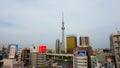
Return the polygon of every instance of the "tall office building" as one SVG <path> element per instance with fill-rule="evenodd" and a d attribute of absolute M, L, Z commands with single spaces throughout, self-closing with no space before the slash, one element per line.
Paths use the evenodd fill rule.
<path fill-rule="evenodd" d="M 110 39 L 110 46 L 112 55 L 115 57 L 115 60 L 116 64 L 115 62 L 116 68 L 120 68 L 120 32 L 119 31 L 115 34 L 111 34 Z"/>
<path fill-rule="evenodd" d="M 79 42 L 80 40 L 80 46 L 77 47 L 77 50 L 81 50 L 86 51 L 87 61 L 87 67 L 90 68 L 91 68 L 91 61 L 90 63 L 91 59 L 90 56 L 92 55 L 93 51 L 91 45 L 90 47 L 89 37 L 80 37 L 79 40 L 80 38 Z"/>
<path fill-rule="evenodd" d="M 66 50 L 67 48 L 67 53 L 72 54 L 73 54 L 73 50 L 77 47 L 77 37 L 73 35 L 68 35 L 66 41 L 66 46 L 67 44 Z"/>
<path fill-rule="evenodd" d="M 56 54 L 59 54 L 60 52 L 60 40 L 58 39 L 57 38 L 55 46 Z"/>
<path fill-rule="evenodd" d="M 89 41 L 89 37 L 81 37 L 79 38 L 80 40 L 80 45 L 85 46 L 87 45 L 88 47 L 90 43 Z"/>

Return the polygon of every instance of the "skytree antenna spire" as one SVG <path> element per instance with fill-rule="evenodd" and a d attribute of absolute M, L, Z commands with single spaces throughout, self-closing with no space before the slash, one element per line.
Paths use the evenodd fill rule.
<path fill-rule="evenodd" d="M 61 27 L 62 33 L 62 44 L 61 48 L 62 46 L 61 51 L 65 51 L 65 46 L 64 33 L 65 28 L 64 23 L 64 13 L 62 13 L 62 29 Z"/>

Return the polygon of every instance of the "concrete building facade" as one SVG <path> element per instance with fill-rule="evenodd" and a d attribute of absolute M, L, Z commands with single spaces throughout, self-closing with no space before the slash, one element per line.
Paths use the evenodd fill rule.
<path fill-rule="evenodd" d="M 18 61 L 21 61 L 22 57 L 22 53 L 23 49 L 21 48 L 19 48 L 18 51 L 17 56 L 18 54 Z"/>
<path fill-rule="evenodd" d="M 79 38 L 80 44 L 81 46 L 85 46 L 86 44 L 86 46 L 90 45 L 89 37 L 84 36 L 86 37 L 81 37 Z"/>
<path fill-rule="evenodd" d="M 23 49 L 21 56 L 21 61 L 25 62 L 24 63 L 24 66 L 27 67 L 30 65 L 30 60 L 29 62 L 30 58 L 30 49 L 24 48 L 26 49 Z"/>
<path fill-rule="evenodd" d="M 93 53 L 92 47 L 90 45 L 89 37 L 85 36 L 87 37 L 81 37 L 79 38 L 80 44 L 76 49 L 78 51 L 85 51 L 86 52 L 87 62 L 87 68 L 91 68 L 91 57 L 90 57 Z"/>
<path fill-rule="evenodd" d="M 36 68 L 40 68 L 42 66 L 46 66 L 46 54 L 44 53 L 35 52 L 31 52 L 30 56 L 31 55 L 30 59 L 31 65 L 31 66 Z"/>
<path fill-rule="evenodd" d="M 73 68 L 88 68 L 88 57 L 85 50 L 74 50 L 73 63 Z"/>
<path fill-rule="evenodd" d="M 60 50 L 61 46 L 60 48 L 60 41 L 61 40 L 57 39 L 55 45 L 55 50 L 56 54 L 60 54 L 61 51 Z"/>
<path fill-rule="evenodd" d="M 25 68 L 22 61 L 16 61 L 16 59 L 3 59 L 4 63 L 2 67 L 3 68 Z"/>
<path fill-rule="evenodd" d="M 30 49 L 30 68 L 33 68 L 31 67 L 35 68 L 39 68 L 43 66 L 46 66 L 46 53 L 42 53 L 38 52 L 37 48 L 38 50 L 38 47 L 36 46 L 32 46 Z"/>
<path fill-rule="evenodd" d="M 111 53 L 115 58 L 115 64 L 116 68 L 120 68 L 120 31 L 119 31 L 115 34 L 111 34 L 110 39 L 110 43 Z"/>
<path fill-rule="evenodd" d="M 91 68 L 95 68 L 97 65 L 97 60 L 96 56 L 91 56 Z"/>

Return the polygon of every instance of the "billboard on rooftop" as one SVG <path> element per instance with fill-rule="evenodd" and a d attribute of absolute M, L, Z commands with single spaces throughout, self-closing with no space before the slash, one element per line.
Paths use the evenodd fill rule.
<path fill-rule="evenodd" d="M 40 46 L 38 46 L 38 52 L 42 53 L 46 53 L 46 46 L 44 45 Z"/>

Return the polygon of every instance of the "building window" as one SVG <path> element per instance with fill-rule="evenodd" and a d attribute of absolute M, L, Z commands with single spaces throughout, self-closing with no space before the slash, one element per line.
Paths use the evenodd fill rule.
<path fill-rule="evenodd" d="M 118 42 L 118 46 L 120 46 L 120 42 Z"/>
<path fill-rule="evenodd" d="M 117 41 L 117 37 L 113 37 L 113 40 L 116 41 Z"/>
<path fill-rule="evenodd" d="M 118 48 L 118 52 L 120 53 L 120 48 Z"/>
<path fill-rule="evenodd" d="M 116 40 L 119 40 L 119 36 L 115 37 L 118 39 Z"/>
<path fill-rule="evenodd" d="M 120 35 L 119 37 L 119 42 L 120 40 Z"/>

